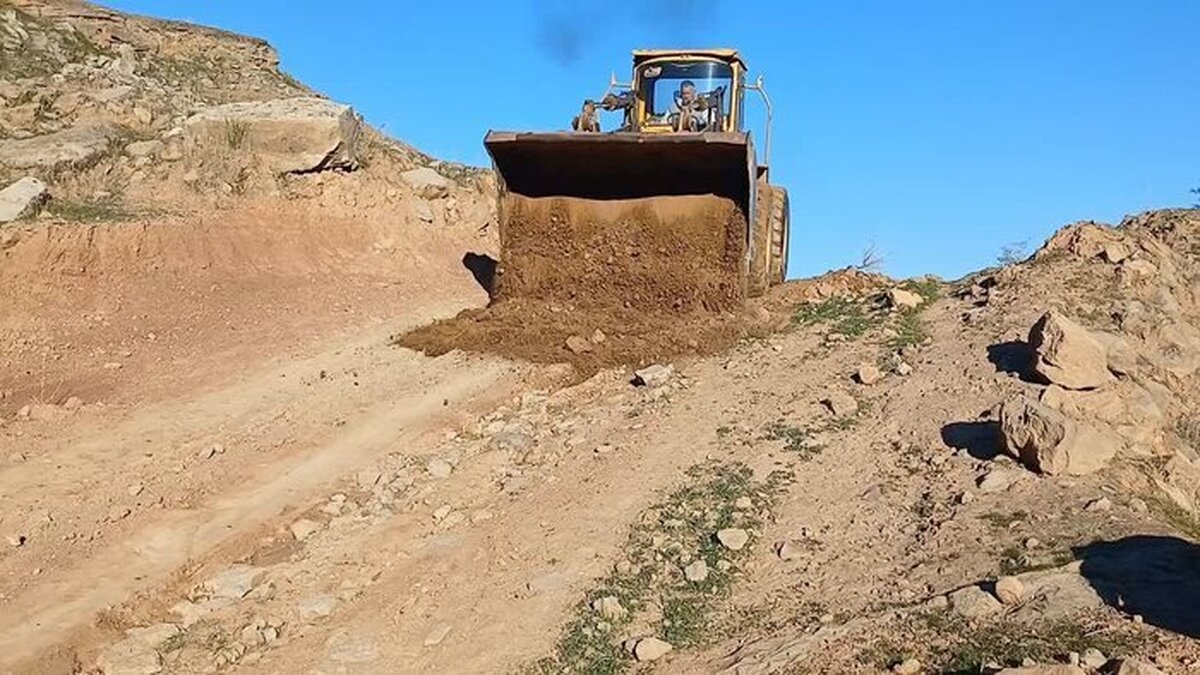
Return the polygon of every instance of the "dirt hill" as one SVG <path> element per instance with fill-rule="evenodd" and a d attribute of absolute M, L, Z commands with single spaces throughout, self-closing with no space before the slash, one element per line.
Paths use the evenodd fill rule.
<path fill-rule="evenodd" d="M 1200 211 L 1162 211 L 1135 216 L 1116 226 L 1083 222 L 1065 227 L 1028 260 L 954 281 L 890 279 L 849 270 L 787 283 L 723 325 L 654 324 L 652 304 L 616 321 L 661 331 L 655 350 L 637 348 L 637 334 L 596 336 L 587 316 L 548 309 L 521 341 L 488 330 L 480 260 L 494 255 L 493 182 L 487 172 L 439 162 L 369 128 L 351 108 L 324 99 L 283 75 L 266 43 L 206 28 L 123 15 L 80 3 L 0 2 L 0 175 L 21 211 L 0 233 L 0 497 L 0 671 L 33 673 L 348 672 L 1124 673 L 1193 672 L 1200 667 L 1200 388 Z M 480 318 L 482 341 L 417 328 L 466 310 Z M 407 350 L 403 335 L 432 336 L 456 349 Z"/>

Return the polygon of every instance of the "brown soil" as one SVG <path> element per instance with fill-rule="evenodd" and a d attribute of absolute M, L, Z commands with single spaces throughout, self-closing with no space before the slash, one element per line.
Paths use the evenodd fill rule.
<path fill-rule="evenodd" d="M 453 350 L 484 351 L 533 362 L 570 362 L 585 375 L 613 365 L 639 365 L 683 354 L 717 352 L 753 330 L 743 316 L 745 218 L 732 201 L 710 195 L 600 201 L 569 198 L 530 198 L 512 195 L 501 236 L 504 255 L 490 307 L 465 311 L 455 318 L 428 326 L 401 337 L 398 343 L 436 356 Z M 572 336 L 587 341 L 569 348 L 566 341 Z"/>

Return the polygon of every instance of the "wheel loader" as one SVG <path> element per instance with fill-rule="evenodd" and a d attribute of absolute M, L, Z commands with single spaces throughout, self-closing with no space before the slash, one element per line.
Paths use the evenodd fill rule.
<path fill-rule="evenodd" d="M 547 132 L 490 131 L 483 142 L 498 176 L 500 259 L 493 295 L 558 295 L 575 299 L 595 288 L 613 286 L 606 297 L 629 308 L 639 301 L 687 306 L 693 290 L 706 308 L 717 295 L 730 306 L 785 280 L 789 229 L 788 192 L 768 182 L 771 106 L 760 77 L 751 84 L 739 53 L 731 49 L 693 50 L 634 50 L 631 82 L 621 85 L 613 75 L 602 97 L 585 100 L 569 131 Z M 763 162 L 757 160 L 750 133 L 744 129 L 747 90 L 759 93 L 767 111 Z M 711 215 L 713 198 L 733 213 L 718 228 L 700 225 Z M 611 131 L 602 130 L 601 110 L 621 120 Z M 539 208 L 546 214 L 540 221 L 530 215 Z"/>

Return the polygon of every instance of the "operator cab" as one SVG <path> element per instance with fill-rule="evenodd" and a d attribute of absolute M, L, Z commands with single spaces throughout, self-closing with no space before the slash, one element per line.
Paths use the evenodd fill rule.
<path fill-rule="evenodd" d="M 729 49 L 681 51 L 641 50 L 634 52 L 634 79 L 632 87 L 636 100 L 632 116 L 635 129 L 644 132 L 732 132 L 741 129 L 740 116 L 742 81 L 746 70 L 737 51 Z"/>

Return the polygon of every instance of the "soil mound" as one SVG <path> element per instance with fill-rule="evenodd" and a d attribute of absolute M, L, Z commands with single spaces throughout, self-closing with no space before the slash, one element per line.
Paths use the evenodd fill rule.
<path fill-rule="evenodd" d="M 401 337 L 398 344 L 436 355 L 453 350 L 486 351 L 534 362 L 570 362 L 586 375 L 608 366 L 642 364 L 686 353 L 711 353 L 724 348 L 753 329 L 741 314 L 744 302 L 745 217 L 731 200 L 707 195 L 605 201 L 555 197 L 545 198 L 509 197 L 501 235 L 503 252 L 489 308 L 472 310 Z"/>

